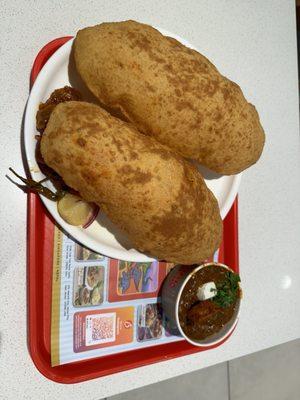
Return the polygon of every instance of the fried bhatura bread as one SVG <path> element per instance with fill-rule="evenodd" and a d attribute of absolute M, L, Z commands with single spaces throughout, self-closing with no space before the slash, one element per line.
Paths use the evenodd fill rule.
<path fill-rule="evenodd" d="M 66 184 L 79 192 L 84 200 L 96 203 L 119 228 L 128 235 L 134 247 L 156 258 L 178 263 L 189 264 L 201 262 L 213 254 L 220 244 L 222 229 L 222 225 L 217 200 L 207 187 L 201 175 L 195 167 L 152 138 L 139 133 L 135 127 L 112 116 L 100 107 L 89 103 L 73 101 L 57 105 L 50 118 L 41 140 L 41 152 L 45 162 L 62 177 Z"/>
<path fill-rule="evenodd" d="M 200 53 L 185 46 L 174 39 L 163 35 L 151 26 L 132 21 L 105 23 L 79 31 L 74 42 L 74 55 L 77 70 L 87 86 L 106 108 L 117 113 L 121 112 L 126 119 L 131 122 L 143 133 L 151 136 L 187 158 L 193 159 L 212 170 L 222 174 L 235 174 L 254 164 L 260 157 L 264 144 L 265 136 L 255 107 L 246 101 L 239 86 L 220 74 L 214 65 Z"/>

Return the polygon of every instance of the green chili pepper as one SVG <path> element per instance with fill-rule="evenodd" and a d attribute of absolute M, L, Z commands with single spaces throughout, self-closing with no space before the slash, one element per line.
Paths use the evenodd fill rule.
<path fill-rule="evenodd" d="M 56 192 L 54 192 L 48 188 L 44 186 L 41 182 L 43 182 L 48 179 L 46 178 L 39 182 L 35 181 L 31 179 L 24 178 L 18 174 L 11 168 L 8 169 L 16 176 L 25 184 L 27 188 L 36 193 L 40 194 L 53 201 L 57 201 L 61 199 L 65 194 L 66 192 L 63 190 L 59 190 Z"/>

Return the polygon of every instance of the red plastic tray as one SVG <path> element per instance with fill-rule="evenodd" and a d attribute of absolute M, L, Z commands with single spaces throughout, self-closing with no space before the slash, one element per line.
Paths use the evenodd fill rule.
<path fill-rule="evenodd" d="M 39 371 L 48 378 L 54 381 L 62 383 L 75 383 L 111 374 L 165 360 L 207 350 L 216 346 L 205 348 L 194 347 L 185 341 L 175 342 L 121 353 L 68 364 L 51 368 L 50 344 L 52 261 L 54 221 L 45 209 L 37 195 L 30 193 L 28 197 L 28 231 L 27 235 L 28 245 L 27 261 L 28 269 L 28 347 L 34 363 Z M 237 199 L 224 221 L 223 243 L 220 250 L 221 258 L 237 272 L 239 268 L 238 263 L 238 204 Z M 71 36 L 56 39 L 47 44 L 38 54 L 34 62 L 31 73 L 31 85 L 33 84 L 38 74 L 49 57 L 61 46 L 71 38 Z"/>

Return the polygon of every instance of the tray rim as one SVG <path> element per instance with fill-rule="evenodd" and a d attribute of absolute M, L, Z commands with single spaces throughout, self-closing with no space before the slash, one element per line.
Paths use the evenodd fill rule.
<path fill-rule="evenodd" d="M 27 340 L 29 352 L 36 367 L 46 378 L 59 383 L 77 383 L 139 367 L 215 348 L 223 344 L 231 335 L 229 335 L 219 344 L 204 348 L 199 348 L 189 344 L 184 341 L 158 345 L 142 349 L 132 350 L 120 353 L 62 365 L 55 367 L 51 367 L 51 363 L 45 357 L 46 345 L 43 349 L 44 332 L 37 323 L 37 316 L 41 311 L 40 304 L 46 303 L 51 305 L 52 300 L 41 298 L 41 286 L 39 282 L 40 263 L 45 261 L 43 257 L 44 246 L 43 237 L 39 232 L 46 228 L 51 231 L 56 223 L 48 213 L 37 195 L 28 193 L 27 220 L 27 308 L 28 317 L 27 322 Z M 224 221 L 223 239 L 224 243 L 224 261 L 239 273 L 238 255 L 238 199 L 236 198 Z M 73 37 L 65 36 L 51 41 L 42 48 L 37 55 L 30 74 L 30 81 L 31 85 L 48 58 L 61 46 Z M 116 359 L 116 365 L 112 362 L 109 367 L 95 370 L 91 369 L 87 373 L 87 365 L 95 363 L 101 366 L 106 361 Z M 153 354 L 143 359 L 138 356 L 148 353 L 151 348 Z M 82 372 L 73 375 L 73 371 L 79 368 Z M 168 349 L 170 350 L 161 355 L 159 350 Z M 118 361 L 118 355 L 122 355 L 123 364 Z M 46 261 L 52 265 L 52 256 Z M 123 361 L 128 358 L 127 362 Z"/>

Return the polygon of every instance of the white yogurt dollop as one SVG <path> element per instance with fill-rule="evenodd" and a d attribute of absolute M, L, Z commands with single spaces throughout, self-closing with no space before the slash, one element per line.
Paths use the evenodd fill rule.
<path fill-rule="evenodd" d="M 197 296 L 200 301 L 206 300 L 214 297 L 217 293 L 217 291 L 216 286 L 214 282 L 207 282 L 198 288 L 197 292 Z"/>

